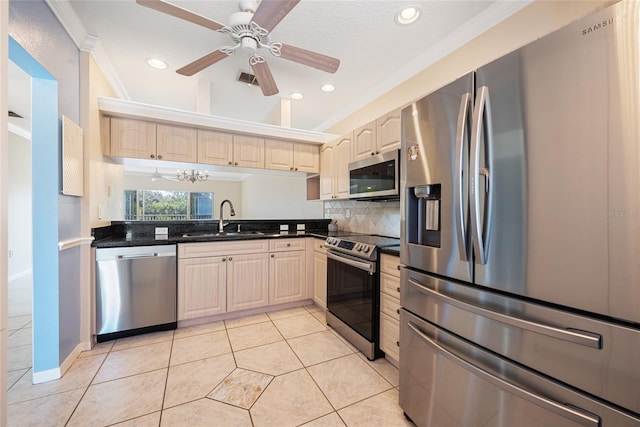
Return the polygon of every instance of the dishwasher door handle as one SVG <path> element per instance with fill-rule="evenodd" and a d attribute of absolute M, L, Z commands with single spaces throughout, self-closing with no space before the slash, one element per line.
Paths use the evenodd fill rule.
<path fill-rule="evenodd" d="M 145 254 L 125 255 L 118 255 L 117 258 L 120 259 L 130 259 L 149 258 L 156 257 L 160 254 L 156 253 L 152 253 L 150 254 Z"/>

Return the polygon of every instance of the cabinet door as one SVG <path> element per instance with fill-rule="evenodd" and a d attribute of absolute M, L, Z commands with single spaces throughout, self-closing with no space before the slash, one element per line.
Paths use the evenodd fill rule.
<path fill-rule="evenodd" d="M 385 352 L 386 355 L 399 362 L 399 321 L 381 312 L 380 317 L 380 349 Z"/>
<path fill-rule="evenodd" d="M 220 132 L 198 130 L 197 135 L 197 163 L 220 165 L 233 165 L 233 135 Z"/>
<path fill-rule="evenodd" d="M 333 163 L 334 169 L 334 179 L 335 191 L 334 189 L 335 198 L 340 199 L 345 199 L 349 198 L 349 176 L 348 165 L 351 160 L 350 154 L 351 152 L 351 145 L 352 141 L 350 137 L 344 137 L 336 143 L 336 148 L 334 152 L 334 159 Z"/>
<path fill-rule="evenodd" d="M 385 152 L 400 148 L 401 144 L 401 110 L 397 109 L 384 115 L 376 120 L 376 127 L 377 149 L 380 152 Z"/>
<path fill-rule="evenodd" d="M 269 169 L 289 171 L 294 169 L 293 143 L 284 141 L 272 140 L 267 139 L 265 142 L 265 168 Z"/>
<path fill-rule="evenodd" d="M 111 118 L 110 132 L 111 144 L 111 148 L 110 152 L 112 156 L 133 158 L 152 159 L 156 159 L 156 125 L 153 123 L 135 120 L 116 118 Z"/>
<path fill-rule="evenodd" d="M 376 123 L 374 121 L 360 127 L 353 131 L 352 154 L 353 160 L 355 161 L 370 157 L 373 155 L 377 154 L 376 143 Z"/>
<path fill-rule="evenodd" d="M 214 315 L 226 312 L 226 257 L 206 257 L 204 258 L 180 259 L 178 263 L 178 320 L 182 320 Z"/>
<path fill-rule="evenodd" d="M 227 267 L 227 312 L 259 307 L 267 306 L 269 302 L 268 293 L 269 284 L 268 277 L 268 256 L 265 252 L 261 254 L 235 255 L 228 256 Z"/>
<path fill-rule="evenodd" d="M 270 254 L 269 277 L 269 305 L 273 305 L 283 303 L 302 300 L 307 297 L 306 288 L 305 251 L 293 251 L 291 252 L 279 252 Z"/>
<path fill-rule="evenodd" d="M 335 149 L 333 143 L 327 143 L 322 146 L 320 154 L 320 200 L 330 200 L 334 198 L 333 187 L 334 178 L 333 153 Z"/>
<path fill-rule="evenodd" d="M 314 289 L 313 300 L 320 308 L 326 309 L 327 287 L 327 258 L 326 254 L 315 250 L 313 255 Z"/>
<path fill-rule="evenodd" d="M 159 160 L 165 160 L 195 163 L 197 159 L 197 133 L 196 129 L 192 128 L 164 125 L 158 124 L 157 127 L 156 153 Z"/>
<path fill-rule="evenodd" d="M 258 168 L 264 168 L 265 163 L 264 154 L 265 144 L 263 138 L 251 137 L 252 136 L 233 135 L 233 162 L 234 166 Z"/>
<path fill-rule="evenodd" d="M 293 144 L 293 158 L 294 170 L 297 171 L 311 173 L 318 173 L 320 170 L 320 162 L 319 147 L 315 145 L 305 144 Z"/>

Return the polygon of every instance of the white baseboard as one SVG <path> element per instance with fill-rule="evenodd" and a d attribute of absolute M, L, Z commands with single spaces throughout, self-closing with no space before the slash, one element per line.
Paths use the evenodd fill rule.
<path fill-rule="evenodd" d="M 90 344 L 84 343 L 79 343 L 72 351 L 69 355 L 58 368 L 38 372 L 34 372 L 32 380 L 33 384 L 37 384 L 59 379 L 65 374 L 82 351 L 90 349 Z"/>
<path fill-rule="evenodd" d="M 30 269 L 20 272 L 16 273 L 9 276 L 8 277 L 8 281 L 9 283 L 15 280 L 17 280 L 23 277 L 27 276 L 32 275 L 32 270 Z"/>

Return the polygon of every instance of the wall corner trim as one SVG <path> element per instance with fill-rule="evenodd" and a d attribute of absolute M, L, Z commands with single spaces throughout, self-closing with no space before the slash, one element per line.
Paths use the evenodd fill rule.
<path fill-rule="evenodd" d="M 61 251 L 82 245 L 87 245 L 92 243 L 94 239 L 93 235 L 90 237 L 84 237 L 78 238 L 62 241 L 58 243 L 59 251 Z"/>
<path fill-rule="evenodd" d="M 37 384 L 54 380 L 59 379 L 68 371 L 74 361 L 77 359 L 81 352 L 87 350 L 87 343 L 79 343 L 72 351 L 69 355 L 58 368 L 50 369 L 45 371 L 37 372 L 33 372 L 33 384 Z M 89 347 L 90 350 L 90 344 Z"/>

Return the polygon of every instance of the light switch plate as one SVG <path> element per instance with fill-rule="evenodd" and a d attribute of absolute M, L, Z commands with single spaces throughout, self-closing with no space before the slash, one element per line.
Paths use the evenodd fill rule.
<path fill-rule="evenodd" d="M 155 227 L 155 234 L 158 235 L 168 235 L 168 227 Z"/>
<path fill-rule="evenodd" d="M 296 224 L 296 228 L 298 231 L 302 231 L 305 230 L 305 224 Z"/>
<path fill-rule="evenodd" d="M 288 231 L 288 227 L 289 228 L 287 224 L 281 224 L 280 227 L 280 231 Z"/>

